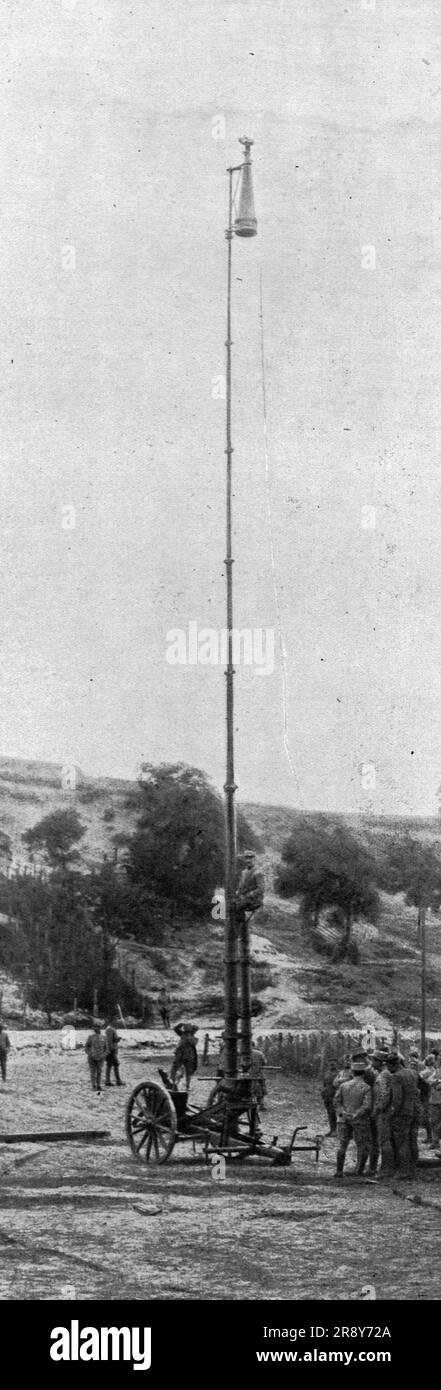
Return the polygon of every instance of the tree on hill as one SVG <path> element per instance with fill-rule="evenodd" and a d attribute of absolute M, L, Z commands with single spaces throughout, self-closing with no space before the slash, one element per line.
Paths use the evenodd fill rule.
<path fill-rule="evenodd" d="M 101 1010 L 111 1007 L 116 995 L 117 983 L 114 962 L 114 943 L 109 933 L 103 931 L 100 921 L 96 920 L 93 908 L 93 893 L 88 879 L 69 874 L 54 874 L 47 882 L 28 874 L 11 884 L 12 908 L 15 924 L 9 933 L 3 930 L 0 940 L 0 964 L 25 983 L 27 996 L 30 1003 L 45 1010 L 49 1019 L 54 1010 L 72 1009 L 75 998 L 79 1008 L 92 1010 L 94 991 L 98 993 Z"/>
<path fill-rule="evenodd" d="M 22 839 L 30 851 L 38 850 L 43 852 L 51 868 L 65 870 L 78 860 L 79 854 L 75 847 L 85 834 L 85 827 L 74 810 L 64 810 L 50 813 L 23 834 Z"/>
<path fill-rule="evenodd" d="M 8 866 L 12 857 L 12 844 L 10 836 L 3 831 L 0 831 L 0 865 L 3 869 Z"/>
<path fill-rule="evenodd" d="M 310 923 L 313 932 L 317 932 L 321 913 L 328 909 L 333 911 L 333 923 L 340 929 L 340 941 L 335 953 L 336 959 L 345 960 L 350 953 L 352 926 L 358 920 L 377 922 L 380 910 L 380 900 L 377 888 L 377 867 L 375 859 L 344 826 L 336 825 L 330 827 L 324 823 L 313 827 L 303 824 L 289 837 L 282 848 L 282 861 L 276 872 L 275 881 L 276 891 L 284 898 L 299 897 L 305 919 Z"/>
<path fill-rule="evenodd" d="M 204 773 L 198 769 L 179 764 L 178 765 L 144 766 L 139 786 L 139 812 L 137 828 L 128 842 L 128 878 L 139 893 L 146 892 L 167 904 L 167 910 L 173 920 L 179 911 L 198 918 L 210 912 L 214 890 L 224 880 L 225 842 L 225 823 L 222 799 L 212 787 Z M 256 837 L 241 813 L 238 817 L 238 850 L 256 847 Z"/>
<path fill-rule="evenodd" d="M 425 843 L 407 835 L 400 840 L 393 841 L 385 848 L 382 885 L 387 892 L 394 894 L 400 892 L 404 893 L 407 904 L 417 908 L 417 944 L 420 944 L 422 916 L 429 908 L 437 913 L 441 907 L 441 854 L 436 845 Z"/>

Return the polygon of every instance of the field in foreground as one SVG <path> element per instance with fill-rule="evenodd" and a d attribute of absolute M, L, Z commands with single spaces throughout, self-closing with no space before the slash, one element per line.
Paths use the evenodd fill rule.
<path fill-rule="evenodd" d="M 57 1037 L 39 1034 L 16 1035 L 7 1084 L 0 1088 L 0 1128 L 3 1133 L 48 1128 L 109 1128 L 111 1138 L 91 1144 L 0 1145 L 0 1299 L 5 1300 L 93 1299 L 236 1300 L 357 1300 L 374 1296 L 396 1300 L 439 1299 L 438 1255 L 441 1208 L 441 1169 L 422 1172 L 415 1183 L 364 1184 L 348 1176 L 341 1186 L 334 1179 L 334 1141 L 326 1140 L 317 1168 L 312 1154 L 299 1155 L 290 1168 L 275 1170 L 258 1162 L 227 1169 L 225 1182 L 214 1182 L 211 1169 L 186 1149 L 177 1148 L 166 1168 L 148 1171 L 132 1158 L 124 1136 L 124 1107 L 130 1088 L 147 1075 L 157 1076 L 158 1057 L 148 1057 L 151 1039 L 145 1034 L 145 1052 L 122 1047 L 122 1073 L 127 1087 L 95 1096 L 90 1089 L 84 1051 L 64 1052 Z M 312 1135 L 327 1128 L 317 1084 L 270 1072 L 267 1110 L 263 1117 L 265 1133 L 287 1139 L 295 1123 L 306 1122 Z M 194 1100 L 202 1105 L 212 1083 L 203 1071 L 194 1088 Z M 351 1152 L 347 1172 L 354 1166 Z"/>

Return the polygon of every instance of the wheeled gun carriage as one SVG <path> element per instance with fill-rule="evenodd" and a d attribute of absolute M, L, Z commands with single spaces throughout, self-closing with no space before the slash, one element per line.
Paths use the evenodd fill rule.
<path fill-rule="evenodd" d="M 296 1144 L 296 1136 L 307 1127 L 297 1125 L 288 1144 L 280 1146 L 276 1135 L 269 1141 L 264 1139 L 260 1126 L 257 1104 L 250 1097 L 250 1085 L 248 1079 L 238 1080 L 233 1088 L 227 1088 L 221 1081 L 214 1087 L 205 1107 L 199 1109 L 188 1102 L 188 1092 L 174 1089 L 151 1080 L 142 1081 L 131 1094 L 126 1109 L 126 1133 L 133 1154 L 141 1162 L 154 1165 L 163 1164 L 169 1159 L 176 1144 L 192 1144 L 194 1153 L 201 1146 L 207 1164 L 215 1153 L 222 1155 L 228 1160 L 238 1162 L 253 1156 L 265 1157 L 274 1167 L 290 1164 L 293 1153 L 301 1151 L 313 1151 L 318 1162 L 322 1137 L 309 1138 L 305 1143 Z"/>

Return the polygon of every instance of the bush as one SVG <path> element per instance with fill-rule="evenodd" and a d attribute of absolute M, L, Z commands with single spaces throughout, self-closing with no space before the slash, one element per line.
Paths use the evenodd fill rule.
<path fill-rule="evenodd" d="M 349 940 L 348 944 L 344 947 L 341 942 L 337 944 L 332 951 L 332 962 L 336 962 L 344 961 L 350 964 L 357 965 L 360 963 L 360 954 L 358 946 L 354 940 Z"/>
<path fill-rule="evenodd" d="M 159 972 L 165 975 L 167 974 L 169 967 L 169 963 L 164 953 L 156 947 L 152 947 L 149 952 L 150 960 L 154 968 Z"/>
<path fill-rule="evenodd" d="M 206 987 L 218 986 L 222 984 L 223 980 L 223 964 L 221 959 L 214 958 L 205 963 L 204 968 L 204 983 Z"/>
<path fill-rule="evenodd" d="M 223 1013 L 224 1007 L 224 995 L 220 992 L 214 992 L 211 994 L 207 994 L 201 1001 L 201 1005 L 205 1011 L 213 1013 Z"/>
<path fill-rule="evenodd" d="M 253 992 L 260 992 L 274 985 L 274 978 L 268 965 L 263 963 L 251 967 L 251 987 Z"/>
<path fill-rule="evenodd" d="M 154 1027 L 157 1023 L 157 1007 L 155 1002 L 149 995 L 143 995 L 140 1000 L 139 1008 L 145 1027 Z"/>
<path fill-rule="evenodd" d="M 317 954 L 327 957 L 328 959 L 332 958 L 335 948 L 335 942 L 331 939 L 327 938 L 319 931 L 313 931 L 311 934 L 311 943 Z"/>

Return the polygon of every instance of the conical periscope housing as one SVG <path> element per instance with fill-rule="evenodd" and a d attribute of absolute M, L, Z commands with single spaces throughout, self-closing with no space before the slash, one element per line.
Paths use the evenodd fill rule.
<path fill-rule="evenodd" d="M 246 237 L 251 237 L 257 235 L 257 221 L 255 213 L 251 164 L 248 160 L 242 167 L 241 176 L 241 182 L 238 212 L 234 222 L 234 231 L 237 236 Z"/>

